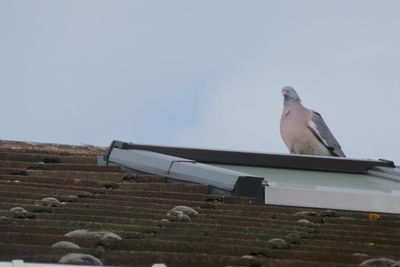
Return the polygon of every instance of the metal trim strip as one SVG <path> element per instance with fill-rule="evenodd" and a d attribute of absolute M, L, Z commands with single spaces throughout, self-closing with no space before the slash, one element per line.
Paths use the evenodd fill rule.
<path fill-rule="evenodd" d="M 319 156 L 305 155 L 281 154 L 246 152 L 192 148 L 174 147 L 136 144 L 117 141 L 113 141 L 110 146 L 109 150 L 113 147 L 117 147 L 123 149 L 140 149 L 183 158 L 195 160 L 199 162 L 206 163 L 227 164 L 266 167 L 283 168 L 337 172 L 350 173 L 367 173 L 369 169 L 377 166 L 395 168 L 394 161 L 382 160 L 367 160 L 346 158 Z M 108 157 L 109 151 L 105 157 Z"/>

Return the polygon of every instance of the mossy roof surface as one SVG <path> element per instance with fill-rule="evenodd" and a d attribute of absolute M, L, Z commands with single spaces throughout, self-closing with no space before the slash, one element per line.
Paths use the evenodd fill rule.
<path fill-rule="evenodd" d="M 114 266 L 150 266 L 155 263 L 164 263 L 171 266 L 353 266 L 372 258 L 383 258 L 400 259 L 400 217 L 395 215 L 376 214 L 276 206 L 255 205 L 253 199 L 221 196 L 208 193 L 207 185 L 167 184 L 162 176 L 122 173 L 118 166 L 97 166 L 96 157 L 104 154 L 105 148 L 90 146 L 75 146 L 7 141 L 0 141 L 0 261 L 19 259 L 29 262 L 56 263 L 67 253 L 80 253 L 93 255 L 105 265 Z M 60 240 L 72 242 L 81 248 L 51 247 Z M 198 215 L 187 213 L 185 209 L 172 210 L 177 206 L 184 206 L 196 210 Z M 80 235 L 65 235 L 76 230 L 88 230 Z"/>

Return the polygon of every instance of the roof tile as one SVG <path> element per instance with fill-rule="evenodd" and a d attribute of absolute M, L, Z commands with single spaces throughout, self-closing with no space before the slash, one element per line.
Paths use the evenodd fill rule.
<path fill-rule="evenodd" d="M 256 206 L 252 198 L 226 197 L 210 194 L 207 185 L 181 184 L 167 184 L 163 176 L 123 173 L 118 166 L 96 166 L 96 157 L 105 152 L 104 148 L 0 141 L 0 260 L 22 259 L 28 262 L 57 262 L 68 253 L 90 254 L 107 265 L 141 266 L 156 263 L 165 263 L 169 266 L 335 266 L 355 266 L 370 258 L 390 258 L 398 261 L 400 256 L 398 240 L 400 236 L 400 220 L 398 215 L 374 214 L 356 212 L 274 206 Z M 74 230 L 86 230 L 96 232 L 111 232 L 121 237 L 121 240 L 103 240 L 95 236 L 69 237 L 64 235 Z M 186 206 L 195 210 L 200 214 L 194 216 L 189 213 L 190 221 L 179 222 L 168 216 L 176 206 Z M 80 249 L 51 247 L 59 241 L 68 241 L 78 245 Z M 9 211 L 17 206 L 27 211 Z M 309 224 L 301 224 L 298 220 L 309 220 Z M 177 212 L 187 212 L 181 208 Z"/>

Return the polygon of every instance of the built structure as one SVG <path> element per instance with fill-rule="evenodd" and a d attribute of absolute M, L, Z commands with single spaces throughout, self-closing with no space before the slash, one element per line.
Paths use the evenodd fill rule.
<path fill-rule="evenodd" d="M 114 141 L 108 149 L 90 146 L 77 146 L 1 141 L 0 149 L 0 266 L 23 266 L 30 263 L 65 264 L 102 264 L 108 266 L 151 266 L 156 263 L 170 266 L 354 266 L 374 261 L 391 265 L 400 258 L 399 241 L 400 233 L 399 200 L 399 173 L 393 162 L 385 160 L 367 160 L 225 151 L 141 145 Z"/>

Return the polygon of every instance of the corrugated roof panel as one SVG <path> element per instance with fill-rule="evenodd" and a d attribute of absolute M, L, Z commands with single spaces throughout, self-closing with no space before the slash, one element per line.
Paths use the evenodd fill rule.
<path fill-rule="evenodd" d="M 108 266 L 151 266 L 155 263 L 164 263 L 168 266 L 250 266 L 354 266 L 374 258 L 385 258 L 386 262 L 400 260 L 399 237 L 397 233 L 400 225 L 399 216 L 379 213 L 350 212 L 337 210 L 299 208 L 270 205 L 252 205 L 247 198 L 219 196 L 207 193 L 208 185 L 164 184 L 166 177 L 121 172 L 119 167 L 94 166 L 96 153 L 91 156 L 91 165 L 86 165 L 87 160 L 80 157 L 83 151 L 68 152 L 70 156 L 79 155 L 73 161 L 69 158 L 57 157 L 62 163 L 44 163 L 52 155 L 66 155 L 64 150 L 47 148 L 38 155 L 36 145 L 31 149 L 9 149 L 0 143 L 0 165 L 0 230 L 1 234 L 0 260 L 9 262 L 15 258 L 29 262 L 57 264 L 67 253 L 82 253 L 94 256 Z M 91 231 L 111 231 L 123 239 L 116 242 L 80 237 L 66 237 L 65 234 L 78 229 L 85 229 Z M 180 221 L 170 215 L 178 206 L 193 209 L 200 213 Z M 52 247 L 58 241 L 71 241 L 82 249 L 71 248 L 67 249 Z M 58 199 L 62 204 L 44 202 L 42 198 L 51 197 Z M 14 213 L 9 210 L 14 207 L 24 208 L 27 212 Z M 75 163 L 65 164 L 64 160 Z"/>
<path fill-rule="evenodd" d="M 29 263 L 25 262 L 22 260 L 13 260 L 9 262 L 0 262 L 0 267 L 87 267 L 92 266 L 94 265 L 90 265 L 64 264 L 44 263 Z M 113 266 L 108 266 L 111 267 Z"/>

